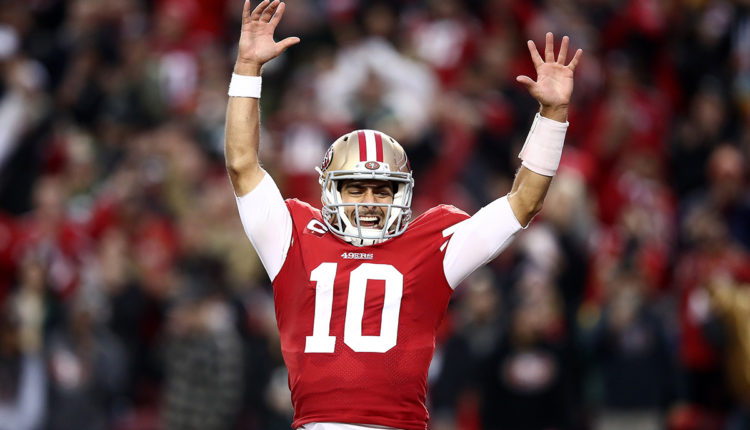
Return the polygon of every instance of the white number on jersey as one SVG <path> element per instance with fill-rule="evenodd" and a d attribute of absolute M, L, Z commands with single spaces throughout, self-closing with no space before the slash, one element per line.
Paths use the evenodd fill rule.
<path fill-rule="evenodd" d="M 376 352 L 383 353 L 394 347 L 397 341 L 398 324 L 403 288 L 403 275 L 392 265 L 364 263 L 350 273 L 349 288 L 344 326 L 344 343 L 357 352 Z M 306 336 L 305 353 L 333 353 L 335 348 L 335 336 L 330 336 L 330 327 L 333 299 L 333 287 L 338 263 L 322 263 L 312 271 L 310 279 L 316 283 L 315 311 L 312 336 Z M 380 334 L 376 336 L 362 336 L 362 328 L 367 284 L 368 280 L 385 280 L 385 295 L 381 318 Z"/>

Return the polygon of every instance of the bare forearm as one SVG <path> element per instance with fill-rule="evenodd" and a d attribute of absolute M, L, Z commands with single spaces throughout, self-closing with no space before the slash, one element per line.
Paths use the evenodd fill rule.
<path fill-rule="evenodd" d="M 512 189 L 508 196 L 508 199 L 514 214 L 521 225 L 525 227 L 542 208 L 544 199 L 552 179 L 552 177 L 540 175 L 522 166 L 517 173 Z"/>
<path fill-rule="evenodd" d="M 543 117 L 557 121 L 563 123 L 567 121 L 568 113 L 568 106 L 547 106 L 541 105 L 539 114 Z"/>
<path fill-rule="evenodd" d="M 259 99 L 248 97 L 229 97 L 226 116 L 225 143 L 225 153 L 227 169 L 236 194 L 241 196 L 253 190 L 264 176 L 258 161 L 259 135 Z M 235 68 L 235 73 L 245 75 L 259 75 L 260 67 L 250 66 L 239 62 Z"/>
<path fill-rule="evenodd" d="M 523 165 L 518 171 L 508 198 L 512 209 L 518 220 L 525 227 L 542 208 L 544 199 L 551 182 L 553 176 L 547 176 L 534 172 Z M 567 117 L 568 111 L 567 106 L 560 106 L 554 107 L 546 106 L 542 106 L 540 112 L 540 116 L 563 123 L 567 121 Z"/>

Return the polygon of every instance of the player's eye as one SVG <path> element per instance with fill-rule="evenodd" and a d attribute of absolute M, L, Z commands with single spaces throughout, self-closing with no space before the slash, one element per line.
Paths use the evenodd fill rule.
<path fill-rule="evenodd" d="M 347 193 L 351 195 L 359 195 L 363 193 L 363 190 L 360 188 L 350 187 L 347 189 Z"/>
<path fill-rule="evenodd" d="M 375 194 L 382 197 L 389 197 L 393 196 L 391 189 L 387 187 L 383 187 L 375 190 Z"/>

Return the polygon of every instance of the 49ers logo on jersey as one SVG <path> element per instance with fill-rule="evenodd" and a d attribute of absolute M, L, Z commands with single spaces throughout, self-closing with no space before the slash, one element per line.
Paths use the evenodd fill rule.
<path fill-rule="evenodd" d="M 346 259 L 362 259 L 371 260 L 375 257 L 373 253 L 363 253 L 349 252 L 345 252 L 341 254 L 341 258 Z"/>

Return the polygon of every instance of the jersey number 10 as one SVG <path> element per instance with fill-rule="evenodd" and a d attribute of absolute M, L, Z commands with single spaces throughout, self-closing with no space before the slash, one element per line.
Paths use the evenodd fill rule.
<path fill-rule="evenodd" d="M 398 324 L 403 288 L 403 275 L 392 265 L 364 263 L 350 272 L 349 287 L 344 328 L 344 343 L 356 352 L 374 352 L 383 353 L 394 347 L 397 341 Z M 311 272 L 310 280 L 316 282 L 315 310 L 312 336 L 306 336 L 305 353 L 334 353 L 336 337 L 330 335 L 330 325 L 333 301 L 333 289 L 338 263 L 322 263 Z M 362 325 L 367 284 L 368 280 L 385 280 L 385 294 L 379 336 L 362 336 Z"/>

